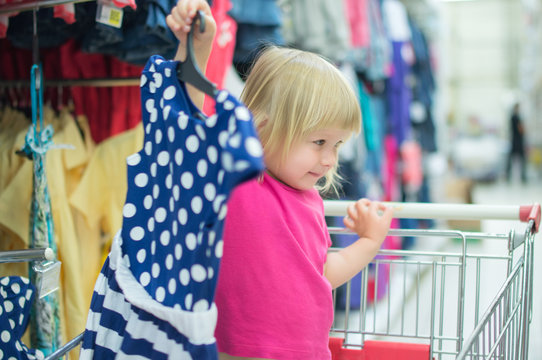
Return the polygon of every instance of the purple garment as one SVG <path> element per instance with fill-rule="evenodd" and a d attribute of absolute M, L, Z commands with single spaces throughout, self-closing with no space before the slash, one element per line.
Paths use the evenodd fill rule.
<path fill-rule="evenodd" d="M 408 77 L 410 73 L 410 66 L 405 59 L 405 46 L 409 46 L 407 42 L 397 42 L 392 42 L 393 48 L 393 70 L 388 82 L 387 90 L 389 127 L 388 132 L 394 136 L 399 147 L 404 140 L 409 138 L 411 125 L 410 122 L 409 110 L 411 99 L 411 91 L 408 85 Z"/>

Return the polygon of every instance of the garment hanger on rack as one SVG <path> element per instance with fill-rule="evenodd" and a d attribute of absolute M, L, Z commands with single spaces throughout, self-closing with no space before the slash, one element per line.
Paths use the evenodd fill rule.
<path fill-rule="evenodd" d="M 209 80 L 205 76 L 199 68 L 196 61 L 193 46 L 193 34 L 196 28 L 199 19 L 199 30 L 202 34 L 205 30 L 205 21 L 203 12 L 200 9 L 197 13 L 189 33 L 187 36 L 186 55 L 185 61 L 179 63 L 177 71 L 177 76 L 180 81 L 191 84 L 192 85 L 206 94 L 214 98 L 218 91 L 216 85 Z"/>

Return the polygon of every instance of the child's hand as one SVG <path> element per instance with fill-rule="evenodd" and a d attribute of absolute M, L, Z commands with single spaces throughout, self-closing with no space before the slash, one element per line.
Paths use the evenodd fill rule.
<path fill-rule="evenodd" d="M 344 217 L 344 223 L 347 228 L 357 233 L 360 238 L 368 238 L 379 243 L 378 245 L 381 245 L 387 234 L 390 227 L 393 215 L 393 211 L 391 207 L 387 207 L 383 204 L 381 202 L 373 201 L 363 198 L 348 207 L 347 211 L 348 217 Z"/>
<path fill-rule="evenodd" d="M 195 29 L 193 38 L 194 42 L 193 44 L 196 51 L 201 47 L 206 47 L 210 48 L 216 32 L 216 23 L 213 17 L 207 1 L 203 0 L 179 0 L 176 6 L 172 9 L 170 14 L 166 18 L 166 23 L 182 45 L 186 46 L 187 35 L 192 25 L 197 11 L 202 10 L 205 16 L 205 32 L 201 33 L 199 29 Z"/>

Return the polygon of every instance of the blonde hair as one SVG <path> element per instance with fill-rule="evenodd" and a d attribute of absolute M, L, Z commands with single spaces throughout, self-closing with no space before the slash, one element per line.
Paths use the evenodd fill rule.
<path fill-rule="evenodd" d="M 286 159 L 292 144 L 317 130 L 328 128 L 338 128 L 358 133 L 361 126 L 361 114 L 358 101 L 351 85 L 337 68 L 322 56 L 301 50 L 269 46 L 262 51 L 253 66 L 247 78 L 241 99 L 251 111 L 265 152 L 277 154 Z M 336 166 L 326 174 L 324 183 L 320 190 L 334 189 L 339 178 Z"/>

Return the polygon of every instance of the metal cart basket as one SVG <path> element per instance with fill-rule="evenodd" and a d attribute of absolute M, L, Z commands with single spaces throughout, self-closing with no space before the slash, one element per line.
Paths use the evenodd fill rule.
<path fill-rule="evenodd" d="M 367 359 L 528 359 L 529 326 L 532 312 L 533 264 L 534 237 L 540 224 L 540 205 L 524 206 L 496 206 L 452 204 L 386 203 L 393 207 L 396 218 L 473 220 L 496 219 L 521 221 L 526 223 L 524 232 L 491 233 L 450 230 L 391 229 L 388 236 L 400 238 L 415 238 L 418 246 L 411 249 L 382 249 L 370 265 L 358 276 L 334 292 L 335 320 L 331 333 L 330 346 L 334 360 Z M 326 216 L 344 216 L 350 201 L 325 201 Z M 329 231 L 336 236 L 347 236 L 348 232 L 343 228 L 330 226 Z"/>

